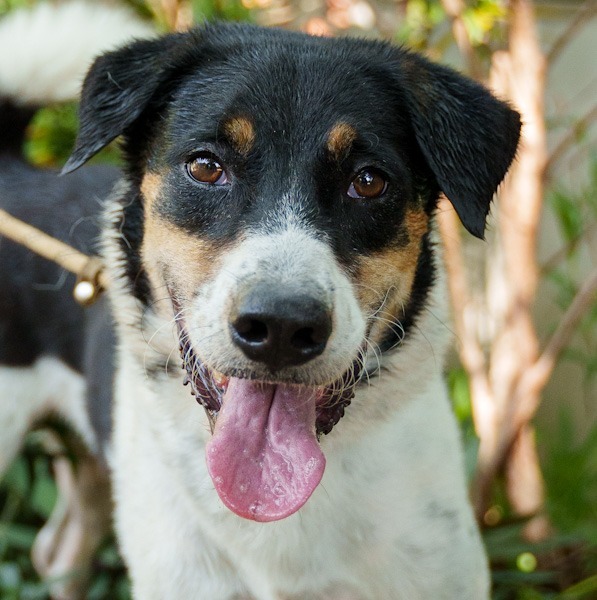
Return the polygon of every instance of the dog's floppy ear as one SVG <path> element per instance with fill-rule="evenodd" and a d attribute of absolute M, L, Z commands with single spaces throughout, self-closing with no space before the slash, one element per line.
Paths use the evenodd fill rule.
<path fill-rule="evenodd" d="M 452 204 L 466 229 L 475 236 L 483 238 L 487 216 L 492 198 L 515 155 L 520 133 L 520 115 L 505 103 L 498 100 L 479 84 L 449 69 L 429 62 L 423 58 L 409 53 L 402 59 L 402 83 L 405 89 L 405 96 L 417 141 L 440 187 Z"/>
<path fill-rule="evenodd" d="M 182 37 L 182 34 L 173 34 L 159 39 L 138 41 L 120 49 L 102 55 L 95 60 L 84 81 L 79 112 L 80 124 L 75 148 L 61 173 L 65 174 L 75 170 L 124 131 L 139 117 L 169 72 L 173 63 L 172 56 Z"/>

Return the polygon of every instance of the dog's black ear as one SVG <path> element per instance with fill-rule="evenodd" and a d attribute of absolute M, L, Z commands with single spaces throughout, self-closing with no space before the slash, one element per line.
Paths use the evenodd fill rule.
<path fill-rule="evenodd" d="M 520 115 L 505 103 L 498 100 L 479 84 L 447 68 L 431 63 L 419 56 L 408 54 L 403 58 L 402 83 L 406 91 L 406 100 L 417 141 L 441 189 L 453 205 L 463 224 L 469 232 L 478 237 L 483 238 L 491 200 L 498 186 L 503 179 L 515 155 L 520 133 Z"/>
<path fill-rule="evenodd" d="M 159 39 L 138 41 L 122 48 L 102 55 L 95 60 L 84 81 L 79 112 L 80 122 L 79 130 L 74 150 L 62 171 L 63 175 L 78 168 L 119 135 L 139 117 L 167 76 L 173 63 L 172 56 L 182 38 L 182 34 L 173 34 Z"/>

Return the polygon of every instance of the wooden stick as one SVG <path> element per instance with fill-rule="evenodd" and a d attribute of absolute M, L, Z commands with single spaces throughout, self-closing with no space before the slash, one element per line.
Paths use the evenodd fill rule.
<path fill-rule="evenodd" d="M 22 221 L 14 217 L 0 208 L 0 234 L 13 241 L 24 246 L 43 257 L 57 264 L 80 277 L 84 276 L 92 261 L 98 261 L 97 257 L 90 257 L 65 243 Z M 101 289 L 108 289 L 108 278 L 101 268 L 97 274 L 97 283 Z"/>

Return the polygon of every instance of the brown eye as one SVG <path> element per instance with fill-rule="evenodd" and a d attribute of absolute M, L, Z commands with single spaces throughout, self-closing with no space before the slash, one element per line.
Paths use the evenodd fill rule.
<path fill-rule="evenodd" d="M 192 179 L 199 182 L 212 185 L 223 185 L 228 182 L 228 178 L 224 168 L 217 158 L 208 154 L 204 154 L 196 157 L 186 165 L 188 173 Z"/>
<path fill-rule="evenodd" d="M 387 190 L 387 182 L 383 175 L 372 169 L 362 169 L 352 181 L 347 192 L 348 196 L 352 198 L 361 198 L 372 199 L 380 196 Z"/>

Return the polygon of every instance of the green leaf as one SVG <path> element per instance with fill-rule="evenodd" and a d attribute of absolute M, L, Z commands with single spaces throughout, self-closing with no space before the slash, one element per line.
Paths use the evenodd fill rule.
<path fill-rule="evenodd" d="M 46 600 L 48 597 L 48 585 L 43 582 L 35 583 L 28 582 L 24 582 L 21 588 L 20 593 L 20 600 Z"/>
<path fill-rule="evenodd" d="M 49 472 L 47 461 L 40 459 L 35 461 L 35 473 L 36 475 L 30 498 L 30 505 L 39 515 L 45 519 L 49 518 L 57 498 L 57 492 L 55 483 Z"/>
<path fill-rule="evenodd" d="M 0 539 L 10 547 L 16 549 L 29 552 L 31 548 L 37 532 L 37 528 L 33 526 L 14 523 L 4 524 L 0 524 Z"/>
<path fill-rule="evenodd" d="M 579 237 L 583 231 L 584 223 L 583 216 L 580 205 L 576 198 L 561 191 L 557 191 L 552 194 L 551 203 L 555 214 L 558 220 L 558 224 L 563 235 L 568 242 L 573 241 Z"/>
<path fill-rule="evenodd" d="M 593 593 L 597 592 L 597 575 L 593 575 L 574 585 L 565 590 L 557 599 L 568 600 L 586 598 L 588 599 L 588 595 L 591 594 L 591 598 L 594 598 Z"/>
<path fill-rule="evenodd" d="M 14 461 L 12 465 L 6 473 L 1 483 L 2 487 L 21 498 L 25 497 L 27 494 L 31 484 L 31 480 L 27 461 L 21 456 Z"/>
<path fill-rule="evenodd" d="M 547 492 L 546 507 L 553 523 L 560 531 L 575 534 L 593 545 L 597 545 L 597 429 L 594 429 L 582 442 L 577 439 L 571 415 L 563 410 L 559 417 L 557 435 L 546 437 L 541 435 L 541 446 L 546 450 L 546 458 L 543 462 L 543 469 Z"/>

